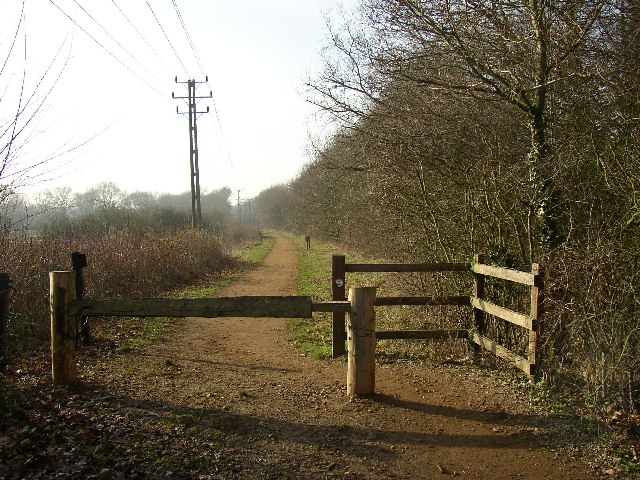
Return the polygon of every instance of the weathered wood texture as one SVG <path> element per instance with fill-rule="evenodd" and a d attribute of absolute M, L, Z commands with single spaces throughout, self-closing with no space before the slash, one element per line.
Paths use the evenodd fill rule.
<path fill-rule="evenodd" d="M 345 255 L 334 255 L 332 258 L 332 300 L 337 301 L 346 301 L 346 289 L 345 285 L 346 281 L 345 274 Z M 346 354 L 345 346 L 346 339 L 345 320 L 345 312 L 334 311 L 332 315 L 332 357 L 335 358 Z"/>
<path fill-rule="evenodd" d="M 540 336 L 542 332 L 543 299 L 544 287 L 544 270 L 539 264 L 532 264 L 532 273 L 534 276 L 534 281 L 531 290 L 531 296 L 530 313 L 532 321 L 531 329 L 529 333 L 529 337 L 528 354 L 530 366 L 529 373 L 530 376 L 537 376 L 539 373 L 539 364 L 538 345 Z"/>
<path fill-rule="evenodd" d="M 469 339 L 469 331 L 462 329 L 453 329 L 451 330 L 402 330 L 394 331 L 390 330 L 384 331 L 376 331 L 376 340 L 395 339 L 418 339 L 437 340 L 460 339 Z"/>
<path fill-rule="evenodd" d="M 375 306 L 398 306 L 402 305 L 411 306 L 419 306 L 423 305 L 428 306 L 467 305 L 467 307 L 470 303 L 470 296 L 454 296 L 432 297 L 397 297 L 380 297 L 376 298 Z"/>
<path fill-rule="evenodd" d="M 484 298 L 485 286 L 485 279 L 484 275 L 474 272 L 473 298 Z M 485 328 L 485 315 L 483 310 L 479 309 L 473 308 L 473 324 L 475 331 L 482 335 L 484 334 Z M 475 361 L 479 361 L 482 356 L 483 350 L 481 346 L 472 342 L 473 353 Z M 483 263 L 485 258 L 484 254 L 476 254 L 474 257 L 474 264 Z"/>
<path fill-rule="evenodd" d="M 344 299 L 346 284 L 346 272 L 352 273 L 359 272 L 363 273 L 384 272 L 408 273 L 415 272 L 469 272 L 471 264 L 463 262 L 452 263 L 448 262 L 442 263 L 370 264 L 352 263 L 348 265 L 345 261 L 345 256 L 335 255 L 332 262 L 332 297 L 335 301 Z M 398 306 L 402 305 L 413 306 L 421 306 L 470 305 L 469 296 L 416 297 L 398 297 L 381 297 L 376 299 L 375 306 Z M 344 340 L 342 336 L 344 331 L 344 313 L 333 313 L 332 357 L 344 355 Z M 415 337 L 402 337 L 406 338 L 417 338 Z"/>
<path fill-rule="evenodd" d="M 74 300 L 69 304 L 68 314 L 79 316 L 123 316 L 146 317 L 202 317 L 206 318 L 225 317 L 260 317 L 283 318 L 312 318 L 312 299 L 308 296 L 289 297 L 275 296 L 246 296 L 239 297 L 204 298 L 192 299 L 144 299 Z"/>
<path fill-rule="evenodd" d="M 13 282 L 7 273 L 0 273 L 0 371 L 4 370 L 8 362 L 7 355 L 7 348 L 8 342 L 7 329 L 9 313 L 9 295 L 10 291 L 13 287 Z"/>
<path fill-rule="evenodd" d="M 530 273 L 494 266 L 492 266 L 474 262 L 472 266 L 472 272 L 506 280 L 527 285 L 533 285 L 534 281 L 534 275 Z"/>
<path fill-rule="evenodd" d="M 362 287 L 360 288 L 350 288 L 349 297 L 352 307 L 352 311 L 349 315 L 347 323 L 348 362 L 347 381 L 347 392 L 348 396 L 361 395 L 373 395 L 375 388 L 375 350 L 376 342 L 374 301 L 375 302 L 376 287 Z"/>
<path fill-rule="evenodd" d="M 483 348 L 508 361 L 531 377 L 535 377 L 538 373 L 539 358 L 538 345 L 542 324 L 541 320 L 542 312 L 544 273 L 541 267 L 537 264 L 533 264 L 531 273 L 523 272 L 497 267 L 482 264 L 483 256 L 477 255 L 472 267 L 476 281 L 471 303 L 474 310 L 474 323 L 475 331 L 471 338 L 474 345 L 474 353 L 478 358 Z M 490 302 L 484 299 L 484 283 L 487 276 L 498 278 L 531 286 L 529 315 L 518 313 Z M 484 336 L 484 317 L 485 313 L 489 314 L 527 329 L 528 341 L 527 358 L 520 357 L 503 346 Z"/>
<path fill-rule="evenodd" d="M 528 360 L 516 354 L 505 347 L 484 336 L 474 332 L 470 338 L 473 342 L 497 356 L 511 362 L 516 367 L 524 371 L 529 375 L 529 368 L 530 364 Z"/>
<path fill-rule="evenodd" d="M 345 272 L 395 272 L 399 273 L 404 272 L 447 272 L 454 271 L 456 272 L 469 271 L 470 267 L 470 263 L 460 263 L 413 263 L 391 264 L 365 264 L 353 263 L 345 265 Z"/>
<path fill-rule="evenodd" d="M 76 276 L 74 271 L 56 271 L 50 273 L 50 305 L 51 327 L 51 350 L 53 382 L 57 384 L 69 384 L 77 379 L 76 354 L 76 319 L 67 314 L 67 305 L 76 298 L 75 286 Z"/>
<path fill-rule="evenodd" d="M 347 301 L 313 301 L 312 306 L 313 312 L 336 312 L 344 314 L 351 312 L 351 303 Z"/>
<path fill-rule="evenodd" d="M 481 298 L 473 297 L 471 303 L 473 307 L 484 312 L 502 319 L 509 322 L 527 329 L 531 329 L 532 325 L 532 318 L 528 316 L 503 307 L 499 306 Z"/>
<path fill-rule="evenodd" d="M 84 296 L 84 288 L 85 286 L 83 269 L 87 266 L 87 255 L 80 252 L 72 252 L 71 256 L 72 262 L 72 267 L 76 274 L 76 298 L 81 300 Z M 80 335 L 85 345 L 88 345 L 92 343 L 89 320 L 86 316 L 78 317 L 78 322 L 80 331 Z"/>

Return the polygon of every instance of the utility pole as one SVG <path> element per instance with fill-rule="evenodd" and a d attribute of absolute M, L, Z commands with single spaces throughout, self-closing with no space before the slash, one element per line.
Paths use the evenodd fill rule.
<path fill-rule="evenodd" d="M 238 221 L 241 222 L 241 213 L 240 196 L 240 192 L 241 192 L 238 188 L 237 193 L 237 203 L 238 217 Z"/>
<path fill-rule="evenodd" d="M 207 96 L 196 96 L 196 84 L 205 83 L 209 80 L 207 75 L 204 82 L 191 79 L 184 82 L 178 82 L 177 75 L 175 79 L 176 84 L 187 84 L 188 95 L 185 97 L 176 97 L 172 91 L 172 98 L 187 100 L 188 108 L 188 112 L 180 112 L 178 106 L 176 106 L 176 113 L 186 115 L 188 115 L 189 127 L 189 140 L 190 144 L 189 153 L 190 172 L 191 182 L 191 202 L 192 210 L 191 214 L 192 222 L 191 221 L 192 228 L 201 228 L 201 222 L 200 184 L 199 173 L 197 135 L 197 116 L 200 114 L 209 113 L 209 107 L 204 111 L 197 111 L 197 99 L 212 98 L 212 92 Z"/>

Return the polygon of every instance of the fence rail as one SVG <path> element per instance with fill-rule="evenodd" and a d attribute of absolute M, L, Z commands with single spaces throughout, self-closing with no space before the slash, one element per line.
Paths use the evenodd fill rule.
<path fill-rule="evenodd" d="M 117 316 L 156 317 L 160 316 L 173 317 L 201 317 L 205 318 L 228 317 L 261 317 L 284 318 L 312 318 L 313 304 L 311 297 L 299 296 L 286 297 L 280 296 L 241 296 L 235 297 L 202 298 L 186 299 L 152 298 L 130 299 L 92 300 L 85 299 L 72 301 L 67 310 L 68 315 L 81 316 Z"/>
<path fill-rule="evenodd" d="M 346 273 L 384 273 L 469 272 L 472 264 L 464 262 L 412 263 L 386 263 L 382 264 L 346 263 L 346 257 L 342 255 L 334 255 L 332 261 L 332 298 L 336 301 L 345 300 L 346 282 Z M 469 296 L 459 296 L 423 297 L 380 297 L 375 299 L 375 306 L 454 306 L 469 305 L 470 301 Z M 346 334 L 344 313 L 334 311 L 332 325 L 332 354 L 333 358 L 345 355 L 345 348 Z M 406 334 L 399 331 L 375 332 L 382 333 L 384 339 L 428 338 L 432 339 L 455 338 L 462 338 L 453 330 L 445 330 L 435 334 L 431 331 L 424 330 L 421 338 L 416 331 Z"/>
<path fill-rule="evenodd" d="M 374 264 L 353 263 L 345 264 L 345 271 L 350 273 L 361 272 L 365 273 L 380 272 L 402 273 L 405 272 L 460 272 L 469 271 L 470 263 L 457 262 L 459 263 L 396 263 Z"/>
<path fill-rule="evenodd" d="M 540 361 L 538 347 L 541 325 L 543 295 L 544 275 L 543 268 L 533 263 L 531 273 L 483 264 L 484 255 L 476 255 L 472 268 L 475 276 L 474 294 L 471 298 L 471 305 L 473 309 L 475 332 L 470 336 L 470 340 L 474 343 L 476 356 L 480 355 L 483 350 L 487 350 L 510 363 L 532 377 L 537 376 Z M 513 311 L 490 302 L 485 299 L 485 277 L 497 278 L 530 286 L 530 307 L 528 315 Z M 526 357 L 519 355 L 493 340 L 485 336 L 485 313 L 526 329 L 528 338 Z"/>
<path fill-rule="evenodd" d="M 428 339 L 432 340 L 465 339 L 471 342 L 478 356 L 486 350 L 508 361 L 531 376 L 535 376 L 539 364 L 538 343 L 541 321 L 544 277 L 542 268 L 534 263 L 531 273 L 512 270 L 483 264 L 483 255 L 477 255 L 473 263 L 384 264 L 346 264 L 344 256 L 333 256 L 332 301 L 314 301 L 310 296 L 255 296 L 188 299 L 120 299 L 98 300 L 76 298 L 77 276 L 75 271 L 50 272 L 50 288 L 52 372 L 54 383 L 70 383 L 76 379 L 76 326 L 78 317 L 102 316 L 169 317 L 227 317 L 310 318 L 314 312 L 333 312 L 333 356 L 344 350 L 345 340 L 349 341 L 347 392 L 351 395 L 371 394 L 374 388 L 375 346 L 377 340 L 396 339 Z M 350 272 L 459 272 L 472 271 L 475 278 L 472 296 L 410 297 L 376 297 L 376 287 L 350 288 L 350 301 L 345 298 L 345 273 Z M 473 312 L 473 329 L 382 331 L 375 331 L 375 307 L 394 305 L 469 305 Z M 494 277 L 531 286 L 529 314 L 518 313 L 490 302 L 484 296 L 485 277 Z M 526 357 L 520 356 L 485 335 L 485 313 L 527 329 L 528 345 Z M 345 313 L 349 313 L 349 321 L 345 322 Z"/>

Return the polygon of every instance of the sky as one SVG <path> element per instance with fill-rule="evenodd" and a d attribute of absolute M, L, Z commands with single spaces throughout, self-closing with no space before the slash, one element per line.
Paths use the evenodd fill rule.
<path fill-rule="evenodd" d="M 0 125 L 5 124 L 33 93 L 22 119 L 29 118 L 34 106 L 44 102 L 32 121 L 26 125 L 13 161 L 13 171 L 48 160 L 19 183 L 27 194 L 68 184 L 76 193 L 102 182 L 112 182 L 127 192 L 142 191 L 177 193 L 190 190 L 188 116 L 175 113 L 186 110 L 185 101 L 171 98 L 187 94 L 186 80 L 209 81 L 198 85 L 197 94 L 213 98 L 199 100 L 198 111 L 211 111 L 197 118 L 201 186 L 204 192 L 227 187 L 249 199 L 270 186 L 293 179 L 309 159 L 308 131 L 321 136 L 331 127 L 315 120 L 317 108 L 305 101 L 305 80 L 321 71 L 321 49 L 327 42 L 326 18 L 338 21 L 357 4 L 357 0 L 105 0 L 25 0 L 21 22 L 22 0 L 1 0 L 0 34 Z"/>

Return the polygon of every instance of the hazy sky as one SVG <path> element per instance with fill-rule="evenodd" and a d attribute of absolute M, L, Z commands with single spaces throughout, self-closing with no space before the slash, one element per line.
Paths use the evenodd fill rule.
<path fill-rule="evenodd" d="M 27 94 L 37 90 L 32 105 L 47 92 L 57 76 L 61 76 L 34 122 L 25 130 L 30 136 L 17 157 L 22 166 L 73 149 L 48 163 L 39 181 L 25 189 L 30 192 L 69 184 L 76 192 L 108 180 L 128 191 L 182 192 L 189 189 L 189 141 L 187 116 L 176 114 L 176 106 L 185 112 L 185 102 L 171 99 L 171 94 L 186 96 L 186 85 L 173 83 L 176 75 L 179 81 L 209 79 L 209 83 L 198 86 L 198 95 L 213 93 L 213 100 L 201 100 L 199 110 L 211 106 L 211 113 L 198 117 L 199 155 L 203 191 L 227 187 L 243 190 L 242 197 L 252 197 L 268 186 L 292 179 L 309 158 L 306 151 L 308 122 L 315 109 L 304 101 L 304 79 L 320 69 L 320 51 L 326 40 L 325 14 L 339 20 L 343 3 L 348 11 L 357 0 L 100 0 L 26 0 L 24 14 L 13 51 L 0 76 L 0 121 L 4 122 L 17 111 L 23 77 Z M 5 62 L 20 20 L 22 0 L 3 0 L 0 21 L 0 68 Z M 180 22 L 181 17 L 192 41 L 193 50 Z M 41 82 L 48 66 L 52 67 Z"/>

